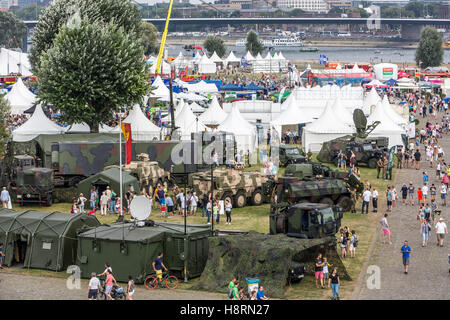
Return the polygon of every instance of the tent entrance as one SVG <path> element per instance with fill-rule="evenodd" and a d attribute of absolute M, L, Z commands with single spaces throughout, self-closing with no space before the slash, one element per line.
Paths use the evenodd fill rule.
<path fill-rule="evenodd" d="M 13 267 L 20 268 L 24 266 L 25 259 L 27 250 L 27 242 L 25 241 L 18 240 L 14 241 L 14 248 L 12 260 L 10 266 Z"/>
<path fill-rule="evenodd" d="M 97 180 L 92 184 L 93 188 L 94 186 L 98 192 L 98 194 L 99 198 L 100 198 L 103 192 L 106 191 L 107 187 L 109 184 L 108 182 L 101 180 Z"/>

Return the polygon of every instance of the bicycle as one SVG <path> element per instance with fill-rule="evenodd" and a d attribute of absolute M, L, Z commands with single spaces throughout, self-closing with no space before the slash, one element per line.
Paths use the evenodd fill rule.
<path fill-rule="evenodd" d="M 162 279 L 160 280 L 154 275 L 150 275 L 145 278 L 144 284 L 147 289 L 155 289 L 159 286 L 158 285 L 162 286 L 162 288 L 164 288 L 163 284 L 165 284 L 165 288 L 174 289 L 176 289 L 178 285 L 178 278 L 174 276 L 169 276 L 168 272 L 164 272 L 162 276 Z"/>

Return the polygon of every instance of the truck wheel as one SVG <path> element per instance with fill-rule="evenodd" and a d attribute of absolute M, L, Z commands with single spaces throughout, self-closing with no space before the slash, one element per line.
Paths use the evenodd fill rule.
<path fill-rule="evenodd" d="M 324 198 L 320 200 L 320 203 L 325 204 L 329 204 L 327 205 L 333 206 L 334 204 L 333 200 L 332 199 L 328 197 L 324 197 Z"/>
<path fill-rule="evenodd" d="M 149 185 L 143 188 L 146 190 L 148 189 L 148 193 L 152 198 L 154 193 L 154 189 L 153 185 Z"/>
<path fill-rule="evenodd" d="M 231 193 L 225 193 L 222 197 L 222 199 L 225 203 L 227 200 L 231 203 L 233 203 L 233 197 Z"/>
<path fill-rule="evenodd" d="M 351 208 L 351 201 L 350 197 L 346 196 L 341 196 L 338 200 L 336 204 L 340 206 L 343 210 L 345 212 L 350 210 Z"/>
<path fill-rule="evenodd" d="M 240 208 L 244 207 L 246 204 L 246 196 L 244 192 L 240 191 L 235 195 L 235 207 Z"/>
<path fill-rule="evenodd" d="M 372 169 L 376 168 L 377 166 L 377 160 L 375 158 L 371 158 L 368 162 L 368 167 Z"/>
<path fill-rule="evenodd" d="M 262 191 L 258 189 L 253 192 L 251 200 L 252 205 L 257 206 L 261 205 L 263 202 L 263 198 Z"/>

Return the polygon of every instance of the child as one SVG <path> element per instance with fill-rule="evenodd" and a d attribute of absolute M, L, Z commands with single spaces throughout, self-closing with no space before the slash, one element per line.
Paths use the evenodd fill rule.
<path fill-rule="evenodd" d="M 168 218 L 172 217 L 173 216 L 173 212 L 174 204 L 171 197 L 167 194 L 165 196 L 165 203 L 167 208 Z"/>
<path fill-rule="evenodd" d="M 419 187 L 417 192 L 418 196 L 418 201 L 419 205 L 423 205 L 423 193 L 421 188 Z"/>
<path fill-rule="evenodd" d="M 166 207 L 165 202 L 165 198 L 161 198 L 163 199 L 160 199 L 159 204 L 160 202 L 161 217 L 165 217 L 165 213 Z"/>
<path fill-rule="evenodd" d="M 426 172 L 423 172 L 423 183 L 426 184 L 428 183 L 428 176 Z"/>
<path fill-rule="evenodd" d="M 358 245 L 358 240 L 354 229 L 353 231 L 352 229 L 351 234 L 352 234 L 350 240 L 350 252 L 351 258 L 355 258 L 356 256 L 356 248 Z"/>
<path fill-rule="evenodd" d="M 134 281 L 132 276 L 130 274 L 129 276 L 129 280 L 127 286 L 127 300 L 133 300 L 132 295 L 133 297 L 134 291 Z"/>
<path fill-rule="evenodd" d="M 324 285 L 328 278 L 328 288 L 330 288 L 329 271 L 329 267 L 333 266 L 327 262 L 327 258 L 325 256 L 323 259 L 324 266 L 323 264 L 323 277 Z"/>
<path fill-rule="evenodd" d="M 0 269 L 3 269 L 2 265 L 3 259 L 5 255 L 3 251 L 3 243 L 0 243 Z"/>
<path fill-rule="evenodd" d="M 73 203 L 71 211 L 72 214 L 78 214 L 78 209 L 77 200 L 74 200 Z"/>
<path fill-rule="evenodd" d="M 341 229 L 340 243 L 341 253 L 342 258 L 345 258 L 346 256 L 346 255 L 347 237 L 345 235 L 343 229 Z"/>

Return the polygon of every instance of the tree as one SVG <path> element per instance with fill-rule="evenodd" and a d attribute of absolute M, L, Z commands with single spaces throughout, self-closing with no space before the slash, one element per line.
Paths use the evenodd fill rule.
<path fill-rule="evenodd" d="M 234 11 L 230 14 L 231 19 L 233 17 L 241 17 L 241 15 L 240 11 L 236 10 Z"/>
<path fill-rule="evenodd" d="M 6 127 L 6 123 L 2 123 L 4 124 L 0 126 L 0 155 L 4 155 L 6 150 L 5 146 L 7 141 L 9 137 L 9 131 Z M 7 119 L 10 113 L 10 107 L 9 102 L 0 95 L 0 117 L 3 119 Z"/>
<path fill-rule="evenodd" d="M 34 73 L 38 69 L 42 54 L 53 46 L 53 42 L 61 27 L 66 24 L 69 18 L 79 11 L 81 18 L 85 19 L 93 23 L 97 21 L 107 23 L 114 21 L 114 25 L 118 28 L 123 27 L 126 33 L 135 34 L 136 37 L 140 37 L 141 26 L 141 22 L 138 9 L 132 4 L 131 0 L 56 0 L 43 11 L 33 34 L 33 45 L 30 52 L 30 62 Z"/>
<path fill-rule="evenodd" d="M 337 7 L 333 7 L 327 12 L 330 14 L 340 14 L 344 13 L 344 10 L 341 8 Z"/>
<path fill-rule="evenodd" d="M 441 36 L 434 27 L 427 26 L 422 29 L 421 34 L 419 45 L 416 51 L 415 57 L 417 65 L 422 68 L 426 68 L 430 66 L 438 66 L 442 63 L 443 59 L 444 50 L 442 46 L 443 42 L 442 36 Z"/>
<path fill-rule="evenodd" d="M 246 42 L 246 47 L 247 51 L 250 51 L 253 56 L 255 56 L 259 53 L 262 53 L 264 49 L 264 47 L 262 43 L 258 40 L 258 37 L 256 33 L 252 30 L 249 33 L 248 31 Z"/>
<path fill-rule="evenodd" d="M 10 47 L 18 47 L 16 46 L 22 47 L 22 41 L 26 36 L 26 28 L 25 24 L 21 21 L 13 14 L 9 12 L 0 11 L 0 46 Z M 15 37 L 16 41 L 12 42 Z"/>
<path fill-rule="evenodd" d="M 404 8 L 406 11 L 410 11 L 414 12 L 414 17 L 421 17 L 423 16 L 424 8 L 424 4 L 418 1 L 412 1 L 408 3 Z"/>
<path fill-rule="evenodd" d="M 299 8 L 296 8 L 288 12 L 289 17 L 295 17 L 300 16 L 300 15 L 305 13 L 305 11 Z"/>
<path fill-rule="evenodd" d="M 209 35 L 206 39 L 203 44 L 203 47 L 211 54 L 215 51 L 219 57 L 223 57 L 226 53 L 226 49 L 224 44 L 224 40 L 218 37 L 213 35 Z"/>
<path fill-rule="evenodd" d="M 106 24 L 99 22 L 92 23 L 88 20 L 74 19 L 66 26 L 62 27 L 55 39 L 52 47 L 42 54 L 41 61 L 37 74 L 39 81 L 39 97 L 42 102 L 50 104 L 56 109 L 61 109 L 61 120 L 70 124 L 85 122 L 90 126 L 92 132 L 98 132 L 98 126 L 111 120 L 113 116 L 122 106 L 139 103 L 142 97 L 149 92 L 148 75 L 148 66 L 142 58 L 144 52 L 141 41 L 125 31 L 123 27 L 118 28 L 113 22 Z"/>
<path fill-rule="evenodd" d="M 142 41 L 144 48 L 144 54 L 147 55 L 147 56 L 157 52 L 159 48 L 158 40 L 158 36 L 156 27 L 152 24 L 144 21 L 143 20 L 141 24 L 142 32 Z"/>
<path fill-rule="evenodd" d="M 30 20 L 36 20 L 38 19 L 40 14 L 45 8 L 44 6 L 40 6 L 36 4 L 31 4 L 27 6 L 16 10 L 13 10 L 12 13 L 14 13 L 18 19 L 25 21 Z"/>

